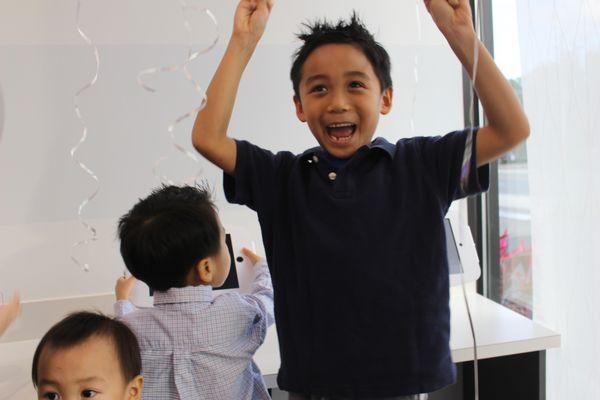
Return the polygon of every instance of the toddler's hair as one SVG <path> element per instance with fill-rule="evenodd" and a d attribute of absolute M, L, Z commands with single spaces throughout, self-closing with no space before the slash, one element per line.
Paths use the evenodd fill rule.
<path fill-rule="evenodd" d="M 141 200 L 126 214 L 120 219 L 118 227 L 121 254 L 126 265 L 131 274 L 144 282 L 154 290 L 165 291 L 173 287 L 183 287 L 187 276 L 191 268 L 204 258 L 217 254 L 220 249 L 220 227 L 215 207 L 211 199 L 211 194 L 207 186 L 164 186 L 154 190 L 147 198 Z"/>
<path fill-rule="evenodd" d="M 95 336 L 109 339 L 113 344 L 120 363 L 121 371 L 125 382 L 129 382 L 141 373 L 142 366 L 139 345 L 135 335 L 124 323 L 113 318 L 94 312 L 81 311 L 69 315 L 51 327 L 41 340 L 35 351 L 32 364 L 32 380 L 35 388 L 37 387 L 38 379 L 38 366 L 41 353 L 46 347 L 57 350 L 70 348 L 84 342 L 89 338 Z"/>

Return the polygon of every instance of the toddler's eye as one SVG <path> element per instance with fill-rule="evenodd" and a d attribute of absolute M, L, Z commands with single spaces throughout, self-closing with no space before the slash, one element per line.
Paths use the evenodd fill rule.
<path fill-rule="evenodd" d="M 318 86 L 314 86 L 311 90 L 311 92 L 322 92 L 326 91 L 326 87 L 323 85 L 316 85 Z"/>
<path fill-rule="evenodd" d="M 46 394 L 45 392 L 42 398 L 44 399 L 53 400 L 59 400 L 60 398 L 59 394 L 55 392 L 47 392 Z"/>
<path fill-rule="evenodd" d="M 360 88 L 365 87 L 362 83 L 357 81 L 354 81 L 350 83 L 350 87 L 353 88 Z"/>
<path fill-rule="evenodd" d="M 82 393 L 81 393 L 83 398 L 89 398 L 96 397 L 94 396 L 98 393 L 96 391 L 89 389 L 82 391 Z"/>

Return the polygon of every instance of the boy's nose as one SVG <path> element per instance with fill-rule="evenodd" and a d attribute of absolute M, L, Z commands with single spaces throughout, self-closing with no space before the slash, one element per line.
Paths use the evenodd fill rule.
<path fill-rule="evenodd" d="M 331 101 L 328 106 L 327 111 L 334 113 L 339 113 L 348 111 L 350 108 L 347 97 L 342 94 L 334 94 L 331 97 Z"/>

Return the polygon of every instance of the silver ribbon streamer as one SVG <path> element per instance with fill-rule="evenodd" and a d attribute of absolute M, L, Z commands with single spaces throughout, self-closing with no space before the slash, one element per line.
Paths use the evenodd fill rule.
<path fill-rule="evenodd" d="M 95 85 L 98 79 L 100 62 L 98 49 L 82 29 L 80 25 L 80 16 L 81 0 L 78 0 L 76 8 L 76 28 L 80 36 L 89 46 L 92 46 L 95 58 L 96 66 L 93 78 L 76 92 L 74 96 L 74 107 L 75 113 L 82 125 L 82 134 L 80 139 L 70 152 L 71 157 L 76 164 L 95 181 L 95 190 L 86 198 L 79 205 L 77 214 L 80 224 L 91 233 L 91 237 L 77 242 L 72 245 L 71 256 L 72 261 L 86 272 L 90 270 L 89 264 L 80 262 L 73 254 L 74 251 L 78 246 L 85 245 L 97 240 L 97 233 L 96 229 L 85 221 L 82 216 L 83 210 L 89 202 L 93 200 L 97 195 L 100 189 L 99 180 L 95 173 L 79 160 L 76 154 L 79 148 L 87 139 L 88 128 L 80 110 L 79 103 L 79 96 L 85 91 Z"/>
<path fill-rule="evenodd" d="M 181 64 L 167 66 L 147 68 L 139 72 L 137 78 L 137 83 L 148 92 L 155 93 L 156 90 L 144 82 L 143 78 L 147 75 L 154 74 L 161 72 L 176 72 L 181 71 L 186 79 L 193 85 L 195 91 L 202 94 L 202 98 L 200 106 L 176 118 L 167 128 L 168 133 L 174 148 L 196 164 L 200 164 L 197 155 L 177 143 L 174 132 L 177 125 L 189 117 L 194 116 L 205 107 L 207 98 L 202 88 L 194 79 L 188 68 L 189 64 L 200 56 L 212 50 L 216 45 L 219 39 L 219 26 L 215 16 L 209 9 L 190 5 L 186 1 L 181 0 L 180 3 L 184 21 L 184 26 L 189 36 L 189 41 L 187 57 L 185 61 Z M 216 31 L 216 35 L 212 43 L 207 47 L 197 51 L 193 51 L 192 37 L 190 24 L 186 16 L 186 12 L 190 10 L 195 11 L 200 11 L 206 14 L 214 25 Z M 153 168 L 153 175 L 162 183 L 175 184 L 173 181 L 164 175 L 159 174 L 159 165 L 169 157 L 163 156 L 158 159 Z M 196 174 L 189 178 L 185 179 L 183 183 L 193 183 L 202 171 L 200 169 Z"/>

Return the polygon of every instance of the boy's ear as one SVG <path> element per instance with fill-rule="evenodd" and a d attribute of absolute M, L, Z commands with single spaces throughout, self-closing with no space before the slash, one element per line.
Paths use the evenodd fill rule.
<path fill-rule="evenodd" d="M 301 122 L 306 122 L 306 120 L 301 102 L 300 98 L 296 95 L 294 95 L 293 97 L 294 105 L 295 103 L 296 114 L 298 118 Z"/>
<path fill-rule="evenodd" d="M 194 271 L 197 277 L 200 281 L 199 283 L 205 284 L 209 284 L 213 281 L 214 267 L 211 259 L 207 257 L 199 261 L 194 268 Z"/>
<path fill-rule="evenodd" d="M 394 88 L 390 87 L 383 92 L 381 102 L 380 112 L 383 116 L 387 114 L 391 111 L 393 99 L 393 89 Z"/>
<path fill-rule="evenodd" d="M 128 391 L 129 397 L 127 397 L 131 400 L 141 400 L 142 398 L 143 384 L 144 379 L 142 375 L 138 375 L 132 379 L 128 385 Z"/>

